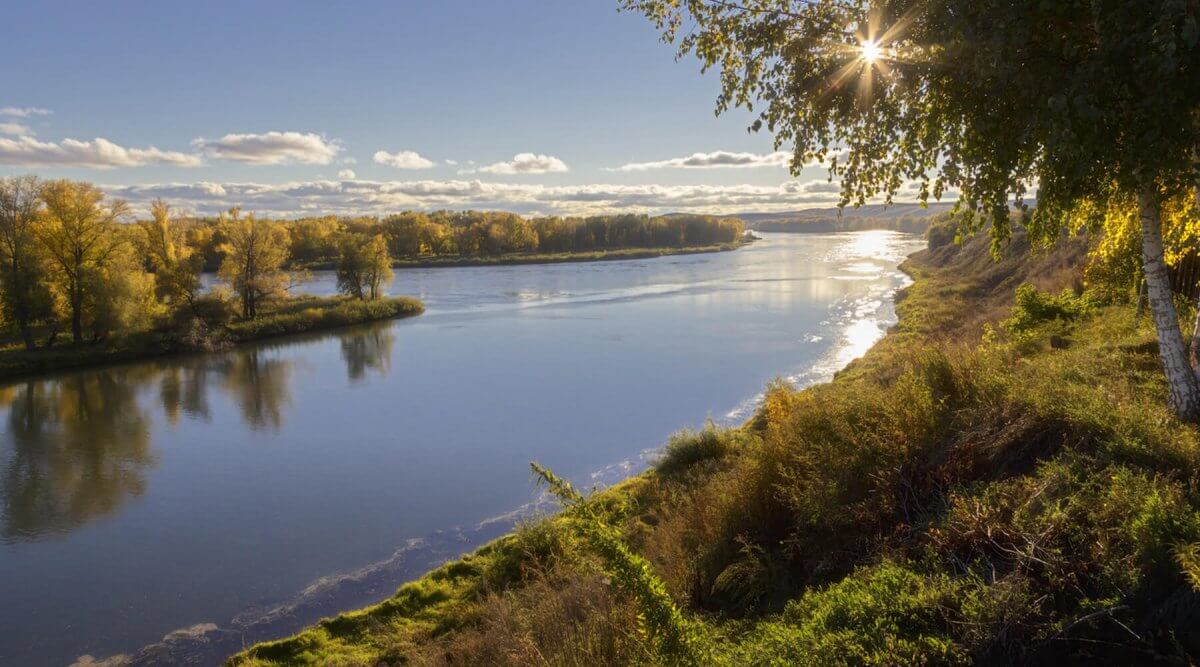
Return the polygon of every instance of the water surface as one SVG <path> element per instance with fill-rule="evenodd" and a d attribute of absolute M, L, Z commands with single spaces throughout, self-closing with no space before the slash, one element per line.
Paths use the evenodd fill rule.
<path fill-rule="evenodd" d="M 82 656 L 129 655 L 144 663 L 188 659 L 209 663 L 246 642 L 294 630 L 317 617 L 382 599 L 408 578 L 507 529 L 514 518 L 538 506 L 527 463 L 535 459 L 580 483 L 609 483 L 644 466 L 647 454 L 679 427 L 746 418 L 767 381 L 780 375 L 800 384 L 821 380 L 872 345 L 893 320 L 891 295 L 906 282 L 895 265 L 920 245 L 916 238 L 887 231 L 824 235 L 767 234 L 761 242 L 735 252 L 597 263 L 401 270 L 389 291 L 425 299 L 428 312 L 421 317 L 254 345 L 217 355 L 179 357 L 62 374 L 0 387 L 0 665 L 69 664 Z M 332 293 L 332 276 L 317 273 L 304 290 Z"/>

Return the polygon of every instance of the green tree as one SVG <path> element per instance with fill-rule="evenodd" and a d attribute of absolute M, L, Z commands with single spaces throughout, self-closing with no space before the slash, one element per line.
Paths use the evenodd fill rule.
<path fill-rule="evenodd" d="M 288 258 L 289 238 L 286 228 L 274 222 L 256 219 L 253 215 L 242 216 L 239 208 L 233 208 L 221 220 L 221 230 L 225 240 L 221 247 L 224 256 L 218 272 L 219 276 L 230 285 L 241 305 L 243 318 L 252 319 L 256 317 L 263 302 L 281 295 L 286 291 L 288 275 L 281 269 Z"/>
<path fill-rule="evenodd" d="M 1197 183 L 1200 140 L 1200 4 L 1184 0 L 1121 2 L 1014 0 L 881 0 L 871 3 L 836 0 L 619 0 L 622 7 L 645 13 L 684 54 L 695 53 L 707 68 L 720 68 L 722 85 L 717 111 L 741 105 L 758 113 L 751 129 L 772 131 L 778 145 L 792 145 L 794 171 L 813 158 L 828 160 L 842 187 L 842 204 L 858 205 L 878 196 L 889 202 L 905 187 L 914 187 L 921 201 L 957 190 L 961 227 L 968 233 L 988 226 L 998 247 L 1011 235 L 1010 209 L 1016 207 L 1032 240 L 1051 244 L 1069 230 L 1098 222 L 1072 215 L 1081 202 L 1106 202 L 1115 196 L 1132 196 L 1137 202 L 1143 268 L 1172 406 L 1183 419 L 1200 420 L 1200 379 L 1191 365 L 1170 290 L 1162 237 L 1162 202 Z M 1036 186 L 1038 207 L 1030 211 L 1024 196 Z"/>
<path fill-rule="evenodd" d="M 0 179 L 0 300 L 5 316 L 17 329 L 27 350 L 34 348 L 33 325 L 53 315 L 53 299 L 47 287 L 47 273 L 45 261 L 36 237 L 36 230 L 41 214 L 41 182 L 34 176 Z"/>
<path fill-rule="evenodd" d="M 123 248 L 125 241 L 116 231 L 115 224 L 128 210 L 123 200 L 106 201 L 104 193 L 91 184 L 57 180 L 45 184 L 41 192 L 45 210 L 44 223 L 37 226 L 37 234 L 53 265 L 54 286 L 60 291 L 69 309 L 72 336 L 76 343 L 83 341 L 84 311 L 87 301 L 102 284 L 101 280 L 104 269 Z"/>
<path fill-rule="evenodd" d="M 146 262 L 154 271 L 155 289 L 158 297 L 175 307 L 190 306 L 195 300 L 200 288 L 200 274 L 204 258 L 181 240 L 181 235 L 172 227 L 171 208 L 160 198 L 151 204 L 151 219 L 138 223 L 142 234 L 141 245 L 144 250 Z"/>
<path fill-rule="evenodd" d="M 367 236 L 359 234 L 345 234 L 340 245 L 340 257 L 337 272 L 337 283 L 339 292 L 360 299 L 376 300 L 382 296 L 383 285 L 392 278 L 391 260 L 388 251 L 388 243 L 382 235 Z"/>

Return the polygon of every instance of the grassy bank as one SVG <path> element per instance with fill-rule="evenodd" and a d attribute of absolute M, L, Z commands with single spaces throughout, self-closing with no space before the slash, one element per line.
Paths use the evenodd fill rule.
<path fill-rule="evenodd" d="M 1003 262 L 992 262 L 984 239 L 920 252 L 905 265 L 916 281 L 899 300 L 897 329 L 830 383 L 800 391 L 776 383 L 756 416 L 740 429 L 710 429 L 674 437 L 653 470 L 574 505 L 563 515 L 521 526 L 515 533 L 434 571 L 374 607 L 325 620 L 293 637 L 253 647 L 230 660 L 238 665 L 299 664 L 875 664 L 1193 664 L 1200 655 L 1200 432 L 1171 416 L 1150 323 L 1135 322 L 1131 306 L 1106 306 L 1059 290 L 1079 285 L 1082 243 L 1027 257 L 1019 237 Z"/>
<path fill-rule="evenodd" d="M 135 333 L 99 343 L 74 345 L 66 344 L 29 351 L 16 343 L 0 349 L 0 381 L 22 378 L 65 369 L 124 362 L 172 354 L 216 349 L 260 339 L 317 331 L 373 321 L 418 315 L 425 309 L 419 300 L 405 297 L 386 298 L 375 301 L 363 301 L 339 297 L 315 297 L 304 296 L 274 302 L 257 319 L 232 322 L 215 330 L 203 332 L 203 340 L 197 340 L 194 331 L 168 329 Z"/>
<path fill-rule="evenodd" d="M 437 256 L 393 259 L 393 268 L 421 268 L 542 264 L 642 259 L 666 256 L 698 254 L 731 251 L 750 243 L 753 239 L 747 239 L 735 242 L 704 246 L 648 248 L 626 248 L 579 252 L 545 253 L 514 253 L 491 256 L 462 255 L 456 256 Z M 296 267 L 308 270 L 331 270 L 336 268 L 336 263 L 322 263 L 316 262 Z"/>

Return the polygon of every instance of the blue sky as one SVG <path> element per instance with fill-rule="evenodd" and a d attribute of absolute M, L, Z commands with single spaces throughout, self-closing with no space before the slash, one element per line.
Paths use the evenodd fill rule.
<path fill-rule="evenodd" d="M 746 133 L 751 116 L 741 109 L 716 118 L 712 112 L 719 85 L 714 72 L 703 76 L 695 59 L 675 60 L 673 47 L 661 43 L 652 25 L 639 15 L 618 12 L 612 0 L 444 2 L 225 2 L 13 3 L 0 30 L 0 57 L 9 64 L 0 91 L 0 176 L 24 173 L 91 180 L 138 206 L 159 195 L 183 209 L 209 213 L 236 203 L 272 216 L 317 213 L 378 213 L 409 208 L 500 208 L 526 213 L 687 210 L 724 212 L 805 208 L 835 202 L 824 168 L 813 167 L 794 180 L 774 151 L 770 135 Z"/>

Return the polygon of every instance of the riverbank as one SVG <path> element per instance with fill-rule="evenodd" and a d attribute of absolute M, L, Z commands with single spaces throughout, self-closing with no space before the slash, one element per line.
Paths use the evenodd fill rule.
<path fill-rule="evenodd" d="M 551 253 L 518 253 L 490 256 L 435 256 L 416 258 L 395 258 L 392 263 L 393 268 L 401 269 L 412 268 L 424 268 L 548 264 L 645 259 L 668 256 L 689 255 L 733 251 L 753 242 L 756 238 L 748 236 L 736 242 L 694 247 L 629 248 L 581 252 Z M 305 270 L 332 270 L 337 268 L 335 262 L 318 262 L 296 267 Z"/>
<path fill-rule="evenodd" d="M 536 522 L 424 576 L 378 605 L 324 621 L 292 638 L 254 646 L 230 660 L 237 665 L 358 663 L 469 664 L 759 664 L 940 664 L 1116 661 L 1195 656 L 1200 649 L 1192 618 L 1200 569 L 1200 431 L 1170 415 L 1149 324 L 1133 322 L 1132 309 L 1033 291 L 1014 307 L 1014 289 L 1025 282 L 1054 293 L 1079 283 L 1082 242 L 1031 256 L 1018 237 L 1001 263 L 990 260 L 987 239 L 923 251 L 905 263 L 915 282 L 898 301 L 900 322 L 889 335 L 830 383 L 801 391 L 775 384 L 757 414 L 742 427 L 682 434 L 671 440 L 655 468 L 603 492 L 564 515 Z"/>
<path fill-rule="evenodd" d="M 424 312 L 424 306 L 419 300 L 406 297 L 385 298 L 374 301 L 364 301 L 341 297 L 322 297 L 301 296 L 280 301 L 270 306 L 260 317 L 253 320 L 237 321 L 204 333 L 203 340 L 197 340 L 187 332 L 167 330 L 140 332 L 94 344 L 72 345 L 68 344 L 28 351 L 16 343 L 0 350 L 0 381 L 11 381 L 57 371 L 181 354 L 223 349 L 239 344 L 271 338 L 332 329 L 369 322 L 415 316 Z"/>

